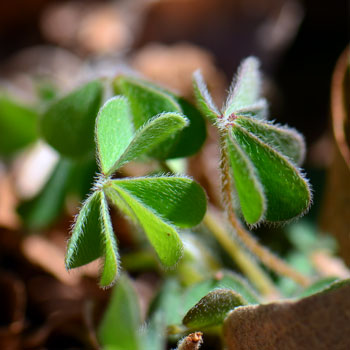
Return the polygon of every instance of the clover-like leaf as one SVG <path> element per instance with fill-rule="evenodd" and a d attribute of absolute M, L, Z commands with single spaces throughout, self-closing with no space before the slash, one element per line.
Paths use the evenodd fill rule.
<path fill-rule="evenodd" d="M 248 224 L 258 224 L 264 217 L 267 205 L 263 187 L 259 180 L 258 175 L 253 163 L 242 149 L 239 144 L 228 138 L 227 145 L 235 188 L 239 197 L 239 201 L 242 212 L 245 219 Z"/>
<path fill-rule="evenodd" d="M 141 322 L 140 308 L 137 295 L 132 285 L 127 276 L 123 275 L 119 278 L 117 285 L 113 287 L 111 298 L 98 329 L 98 338 L 104 349 L 115 350 L 119 349 L 124 350 L 139 350 L 141 345 L 140 342 L 140 337 L 138 332 Z"/>
<path fill-rule="evenodd" d="M 96 122 L 96 128 L 95 128 L 97 148 L 97 152 L 102 173 L 107 174 L 111 173 L 114 165 L 125 151 L 134 137 L 134 129 L 130 110 L 128 102 L 126 98 L 121 96 L 117 96 L 107 101 L 100 110 Z"/>
<path fill-rule="evenodd" d="M 116 78 L 114 82 L 114 88 L 116 93 L 126 96 L 129 100 L 133 117 L 135 128 L 138 129 L 154 116 L 166 112 L 173 112 L 185 115 L 190 121 L 189 125 L 180 132 L 174 134 L 164 142 L 152 150 L 150 156 L 160 159 L 183 157 L 190 155 L 198 151 L 205 139 L 206 135 L 205 125 L 203 119 L 198 111 L 193 106 L 183 99 L 168 91 L 160 87 L 153 84 L 134 77 L 122 76 Z"/>
<path fill-rule="evenodd" d="M 72 269 L 84 265 L 100 257 L 104 257 L 104 263 L 100 281 L 100 285 L 104 287 L 111 285 L 115 280 L 118 274 L 118 254 L 114 235 L 108 210 L 107 202 L 103 191 L 95 191 L 84 203 L 77 217 L 73 228 L 71 237 L 68 244 L 66 258 L 66 269 Z"/>
<path fill-rule="evenodd" d="M 53 102 L 43 116 L 41 122 L 41 130 L 42 134 L 48 143 L 62 154 L 71 157 L 82 157 L 93 151 L 94 135 L 94 128 L 96 116 L 101 103 L 103 89 L 101 81 L 93 81 L 84 85 L 65 96 Z"/>
<path fill-rule="evenodd" d="M 38 136 L 37 127 L 38 115 L 34 110 L 20 104 L 4 96 L 0 96 L 0 155 L 8 155 L 26 146 L 36 140 Z"/>
<path fill-rule="evenodd" d="M 221 325 L 229 312 L 239 306 L 246 305 L 247 303 L 241 295 L 229 289 L 216 289 L 205 296 L 192 308 L 187 313 L 183 319 L 183 324 L 189 328 L 193 328 L 200 329 L 204 327 L 216 326 Z"/>
<path fill-rule="evenodd" d="M 235 120 L 235 123 L 241 126 L 261 140 L 263 142 L 272 147 L 277 151 L 288 157 L 291 160 L 297 165 L 301 164 L 304 159 L 305 153 L 305 142 L 303 136 L 295 130 L 295 129 L 281 126 L 277 126 L 271 123 L 247 117 L 241 116 Z"/>
<path fill-rule="evenodd" d="M 311 200 L 311 193 L 307 182 L 297 168 L 282 154 L 237 123 L 233 123 L 229 136 L 229 139 L 232 144 L 237 144 L 254 166 L 256 177 L 260 183 L 267 202 L 266 211 L 264 217 L 267 221 L 281 221 L 288 220 L 303 214 L 308 210 Z M 252 203 L 258 201 L 252 196 Z M 242 210 L 245 217 L 247 219 L 245 212 L 243 210 L 244 206 L 242 206 Z M 248 223 L 253 224 L 258 222 L 252 222 L 250 219 Z M 246 191 L 250 190 L 249 186 L 246 186 Z M 244 198 L 241 193 L 240 200 Z M 249 203 L 241 202 L 246 204 L 249 206 Z M 253 179 L 249 182 L 253 183 Z"/>
<path fill-rule="evenodd" d="M 106 193 L 112 202 L 135 222 L 141 226 L 158 255 L 163 265 L 169 267 L 174 266 L 182 255 L 182 242 L 175 228 L 172 224 L 165 221 L 154 212 L 154 210 L 146 205 L 130 191 L 129 191 L 118 184 L 118 180 L 113 180 L 108 188 L 105 189 Z M 131 182 L 134 180 L 128 180 Z"/>
<path fill-rule="evenodd" d="M 206 211 L 206 197 L 204 191 L 196 182 L 189 178 L 172 176 L 162 176 L 160 177 L 154 177 L 113 180 L 112 184 L 124 191 L 155 213 L 162 219 L 179 227 L 186 228 L 194 226 L 200 223 Z"/>
<path fill-rule="evenodd" d="M 188 123 L 188 119 L 177 113 L 169 112 L 171 113 L 163 113 L 154 117 L 147 122 L 140 128 L 139 128 L 134 137 L 124 152 L 112 167 L 109 172 L 112 173 L 126 163 L 153 149 L 153 148 L 185 127 Z"/>

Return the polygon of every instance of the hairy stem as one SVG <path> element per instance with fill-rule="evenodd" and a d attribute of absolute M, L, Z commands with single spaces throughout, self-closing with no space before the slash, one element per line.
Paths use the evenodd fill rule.
<path fill-rule="evenodd" d="M 262 294 L 270 299 L 274 299 L 278 297 L 279 293 L 270 278 L 249 254 L 242 249 L 241 245 L 236 242 L 222 224 L 222 221 L 213 208 L 209 208 L 203 220 L 204 225 L 208 228 L 220 244 L 236 263 L 244 274 L 257 289 Z"/>
<path fill-rule="evenodd" d="M 307 286 L 310 282 L 308 278 L 292 268 L 281 259 L 272 253 L 258 242 L 242 225 L 236 215 L 233 206 L 232 189 L 228 153 L 227 155 L 226 135 L 227 131 L 222 131 L 220 137 L 221 160 L 220 164 L 221 176 L 221 188 L 224 207 L 226 211 L 229 222 L 237 234 L 237 235 L 242 242 L 262 263 L 275 272 L 291 279 L 303 286 Z"/>

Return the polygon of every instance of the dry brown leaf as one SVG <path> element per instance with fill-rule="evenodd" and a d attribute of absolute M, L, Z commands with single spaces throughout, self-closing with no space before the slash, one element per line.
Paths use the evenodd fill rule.
<path fill-rule="evenodd" d="M 256 305 L 237 308 L 229 314 L 224 323 L 224 335 L 228 350 L 317 350 L 350 350 L 350 285 L 346 285 L 340 288 L 314 295 L 298 301 L 277 302 L 264 305 Z"/>

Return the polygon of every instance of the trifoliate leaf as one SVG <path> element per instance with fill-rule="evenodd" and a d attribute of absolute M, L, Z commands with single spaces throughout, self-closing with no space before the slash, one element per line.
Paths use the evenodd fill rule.
<path fill-rule="evenodd" d="M 194 92 L 196 99 L 198 107 L 201 111 L 210 121 L 214 123 L 221 114 L 221 113 L 215 104 L 209 92 L 200 70 L 196 70 L 193 75 L 193 80 Z"/>
<path fill-rule="evenodd" d="M 96 116 L 101 103 L 103 87 L 100 81 L 94 81 L 84 85 L 76 90 L 52 103 L 44 115 L 41 121 L 41 128 L 42 134 L 48 143 L 52 146 L 59 152 L 64 155 L 71 157 L 82 157 L 93 151 L 94 143 L 94 128 Z"/>
<path fill-rule="evenodd" d="M 308 210 L 311 200 L 311 195 L 308 184 L 299 171 L 287 158 L 265 143 L 257 137 L 238 124 L 234 123 L 229 136 L 230 142 L 238 144 L 239 146 L 254 165 L 256 173 L 264 192 L 267 203 L 265 218 L 268 221 L 282 221 L 291 219 L 303 214 Z"/>
<path fill-rule="evenodd" d="M 247 303 L 242 296 L 229 289 L 216 289 L 205 296 L 192 308 L 187 313 L 183 319 L 183 324 L 189 328 L 194 328 L 199 329 L 206 327 L 221 325 L 229 312 L 239 306 L 246 305 Z"/>
<path fill-rule="evenodd" d="M 180 132 L 175 133 L 165 141 L 151 151 L 149 156 L 160 159 L 183 157 L 193 154 L 198 151 L 205 139 L 206 133 L 204 121 L 199 112 L 190 104 L 184 100 L 160 87 L 137 78 L 124 76 L 118 76 L 114 82 L 115 92 L 126 96 L 130 102 L 134 122 L 136 129 L 140 128 L 143 124 L 156 115 L 166 112 L 174 112 L 184 114 L 190 121 L 189 125 Z"/>
<path fill-rule="evenodd" d="M 118 254 L 114 235 L 108 211 L 108 207 L 104 193 L 100 191 L 96 191 L 86 200 L 78 215 L 72 231 L 72 235 L 68 244 L 66 258 L 66 265 L 67 269 L 75 268 L 86 264 L 100 257 L 104 257 L 104 262 L 100 284 L 104 287 L 111 285 L 117 276 L 118 272 Z"/>
<path fill-rule="evenodd" d="M 96 135 L 97 151 L 100 165 L 103 174 L 108 175 L 113 172 L 113 167 L 120 157 L 126 150 L 132 140 L 134 135 L 132 119 L 128 102 L 126 98 L 118 96 L 107 101 L 100 110 L 96 122 Z"/>
<path fill-rule="evenodd" d="M 194 226 L 200 223 L 206 211 L 206 196 L 201 186 L 191 179 L 183 177 L 170 177 L 165 176 L 161 177 L 137 178 L 129 179 L 113 180 L 112 184 L 125 191 L 139 202 L 163 219 L 180 227 L 186 228 Z"/>
<path fill-rule="evenodd" d="M 103 349 L 114 350 L 140 350 L 140 338 L 138 332 L 141 322 L 140 308 L 137 295 L 129 279 L 123 274 L 119 279 L 117 284 L 113 288 L 111 298 L 98 329 L 98 338 L 100 343 L 103 347 Z"/>
<path fill-rule="evenodd" d="M 278 126 L 252 118 L 239 116 L 235 121 L 235 123 L 241 126 L 257 137 L 263 142 L 272 147 L 277 151 L 286 156 L 296 164 L 300 165 L 304 159 L 305 151 L 305 144 L 303 136 L 295 130 L 291 128 Z"/>
<path fill-rule="evenodd" d="M 176 230 L 171 224 L 165 221 L 150 207 L 146 205 L 128 189 L 123 183 L 119 184 L 117 179 L 110 182 L 110 186 L 105 188 L 105 190 L 108 196 L 121 210 L 126 209 L 125 214 L 129 216 L 141 226 L 145 232 L 150 242 L 156 251 L 163 265 L 169 267 L 175 265 L 182 255 L 182 243 Z"/>
<path fill-rule="evenodd" d="M 3 96 L 0 96 L 0 155 L 8 155 L 26 146 L 36 140 L 38 136 L 37 126 L 38 116 L 35 111 L 27 107 L 21 105 L 14 101 Z"/>
<path fill-rule="evenodd" d="M 229 137 L 227 141 L 227 146 L 234 183 L 235 188 L 239 197 L 240 206 L 244 217 L 247 223 L 253 225 L 259 223 L 264 217 L 267 205 L 263 187 L 258 177 L 257 172 L 252 162 L 237 142 L 235 142 Z"/>
<path fill-rule="evenodd" d="M 259 61 L 254 57 L 247 57 L 241 64 L 238 70 L 237 76 L 234 80 L 230 89 L 226 104 L 224 113 L 224 117 L 227 118 L 231 115 L 236 113 L 239 110 L 244 108 L 248 109 L 248 107 L 255 104 L 258 100 L 260 96 L 261 79 L 259 69 Z"/>
<path fill-rule="evenodd" d="M 124 152 L 112 167 L 111 173 L 126 163 L 153 149 L 156 146 L 185 127 L 189 123 L 186 117 L 176 113 L 163 113 L 152 118 L 141 127 L 140 127 Z"/>
<path fill-rule="evenodd" d="M 58 217 L 62 210 L 69 182 L 73 167 L 72 160 L 61 158 L 52 173 L 49 179 L 41 191 L 32 199 L 23 203 L 19 206 L 18 211 L 26 227 L 33 229 L 39 229 L 45 227 Z"/>

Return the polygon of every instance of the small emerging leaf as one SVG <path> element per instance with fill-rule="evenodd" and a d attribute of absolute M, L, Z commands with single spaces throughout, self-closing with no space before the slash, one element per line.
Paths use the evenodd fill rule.
<path fill-rule="evenodd" d="M 209 293 L 217 289 L 229 289 L 241 295 L 247 302 L 251 304 L 255 304 L 259 303 L 259 299 L 256 294 L 256 293 L 243 278 L 231 272 L 224 272 L 220 278 L 211 278 L 196 284 L 191 287 L 186 291 L 184 301 L 184 310 L 187 311 L 197 303 L 199 302 L 199 300 Z"/>
<path fill-rule="evenodd" d="M 93 150 L 94 136 L 94 128 L 96 116 L 101 103 L 103 89 L 100 81 L 94 81 L 86 84 L 51 104 L 41 120 L 41 131 L 47 142 L 62 154 L 71 157 L 83 157 Z"/>
<path fill-rule="evenodd" d="M 141 322 L 140 308 L 137 295 L 129 279 L 123 274 L 118 281 L 117 285 L 113 289 L 109 304 L 98 329 L 98 338 L 104 349 L 113 350 L 140 350 L 140 341 L 138 332 Z"/>
<path fill-rule="evenodd" d="M 232 85 L 230 91 L 225 108 L 224 115 L 225 118 L 228 118 L 231 114 L 235 114 L 239 110 L 243 108 L 248 108 L 253 105 L 258 101 L 260 95 L 260 91 L 261 79 L 259 69 L 259 61 L 254 57 L 247 57 L 241 64 L 238 70 L 237 76 Z"/>
<path fill-rule="evenodd" d="M 36 140 L 38 136 L 37 127 L 38 116 L 35 111 L 3 96 L 0 96 L 0 155 L 8 155 L 26 146 Z"/>
<path fill-rule="evenodd" d="M 247 303 L 243 298 L 243 297 L 229 289 L 217 289 L 203 297 L 193 308 L 189 310 L 183 319 L 183 324 L 189 328 L 194 328 L 199 329 L 206 327 L 221 325 L 229 312 L 239 306 L 246 305 Z"/>
<path fill-rule="evenodd" d="M 113 167 L 114 165 L 125 151 L 129 145 L 134 135 L 132 119 L 128 103 L 124 97 L 118 96 L 107 101 L 100 110 L 96 122 L 96 139 L 99 161 L 102 172 L 107 175 L 113 172 Z"/>

